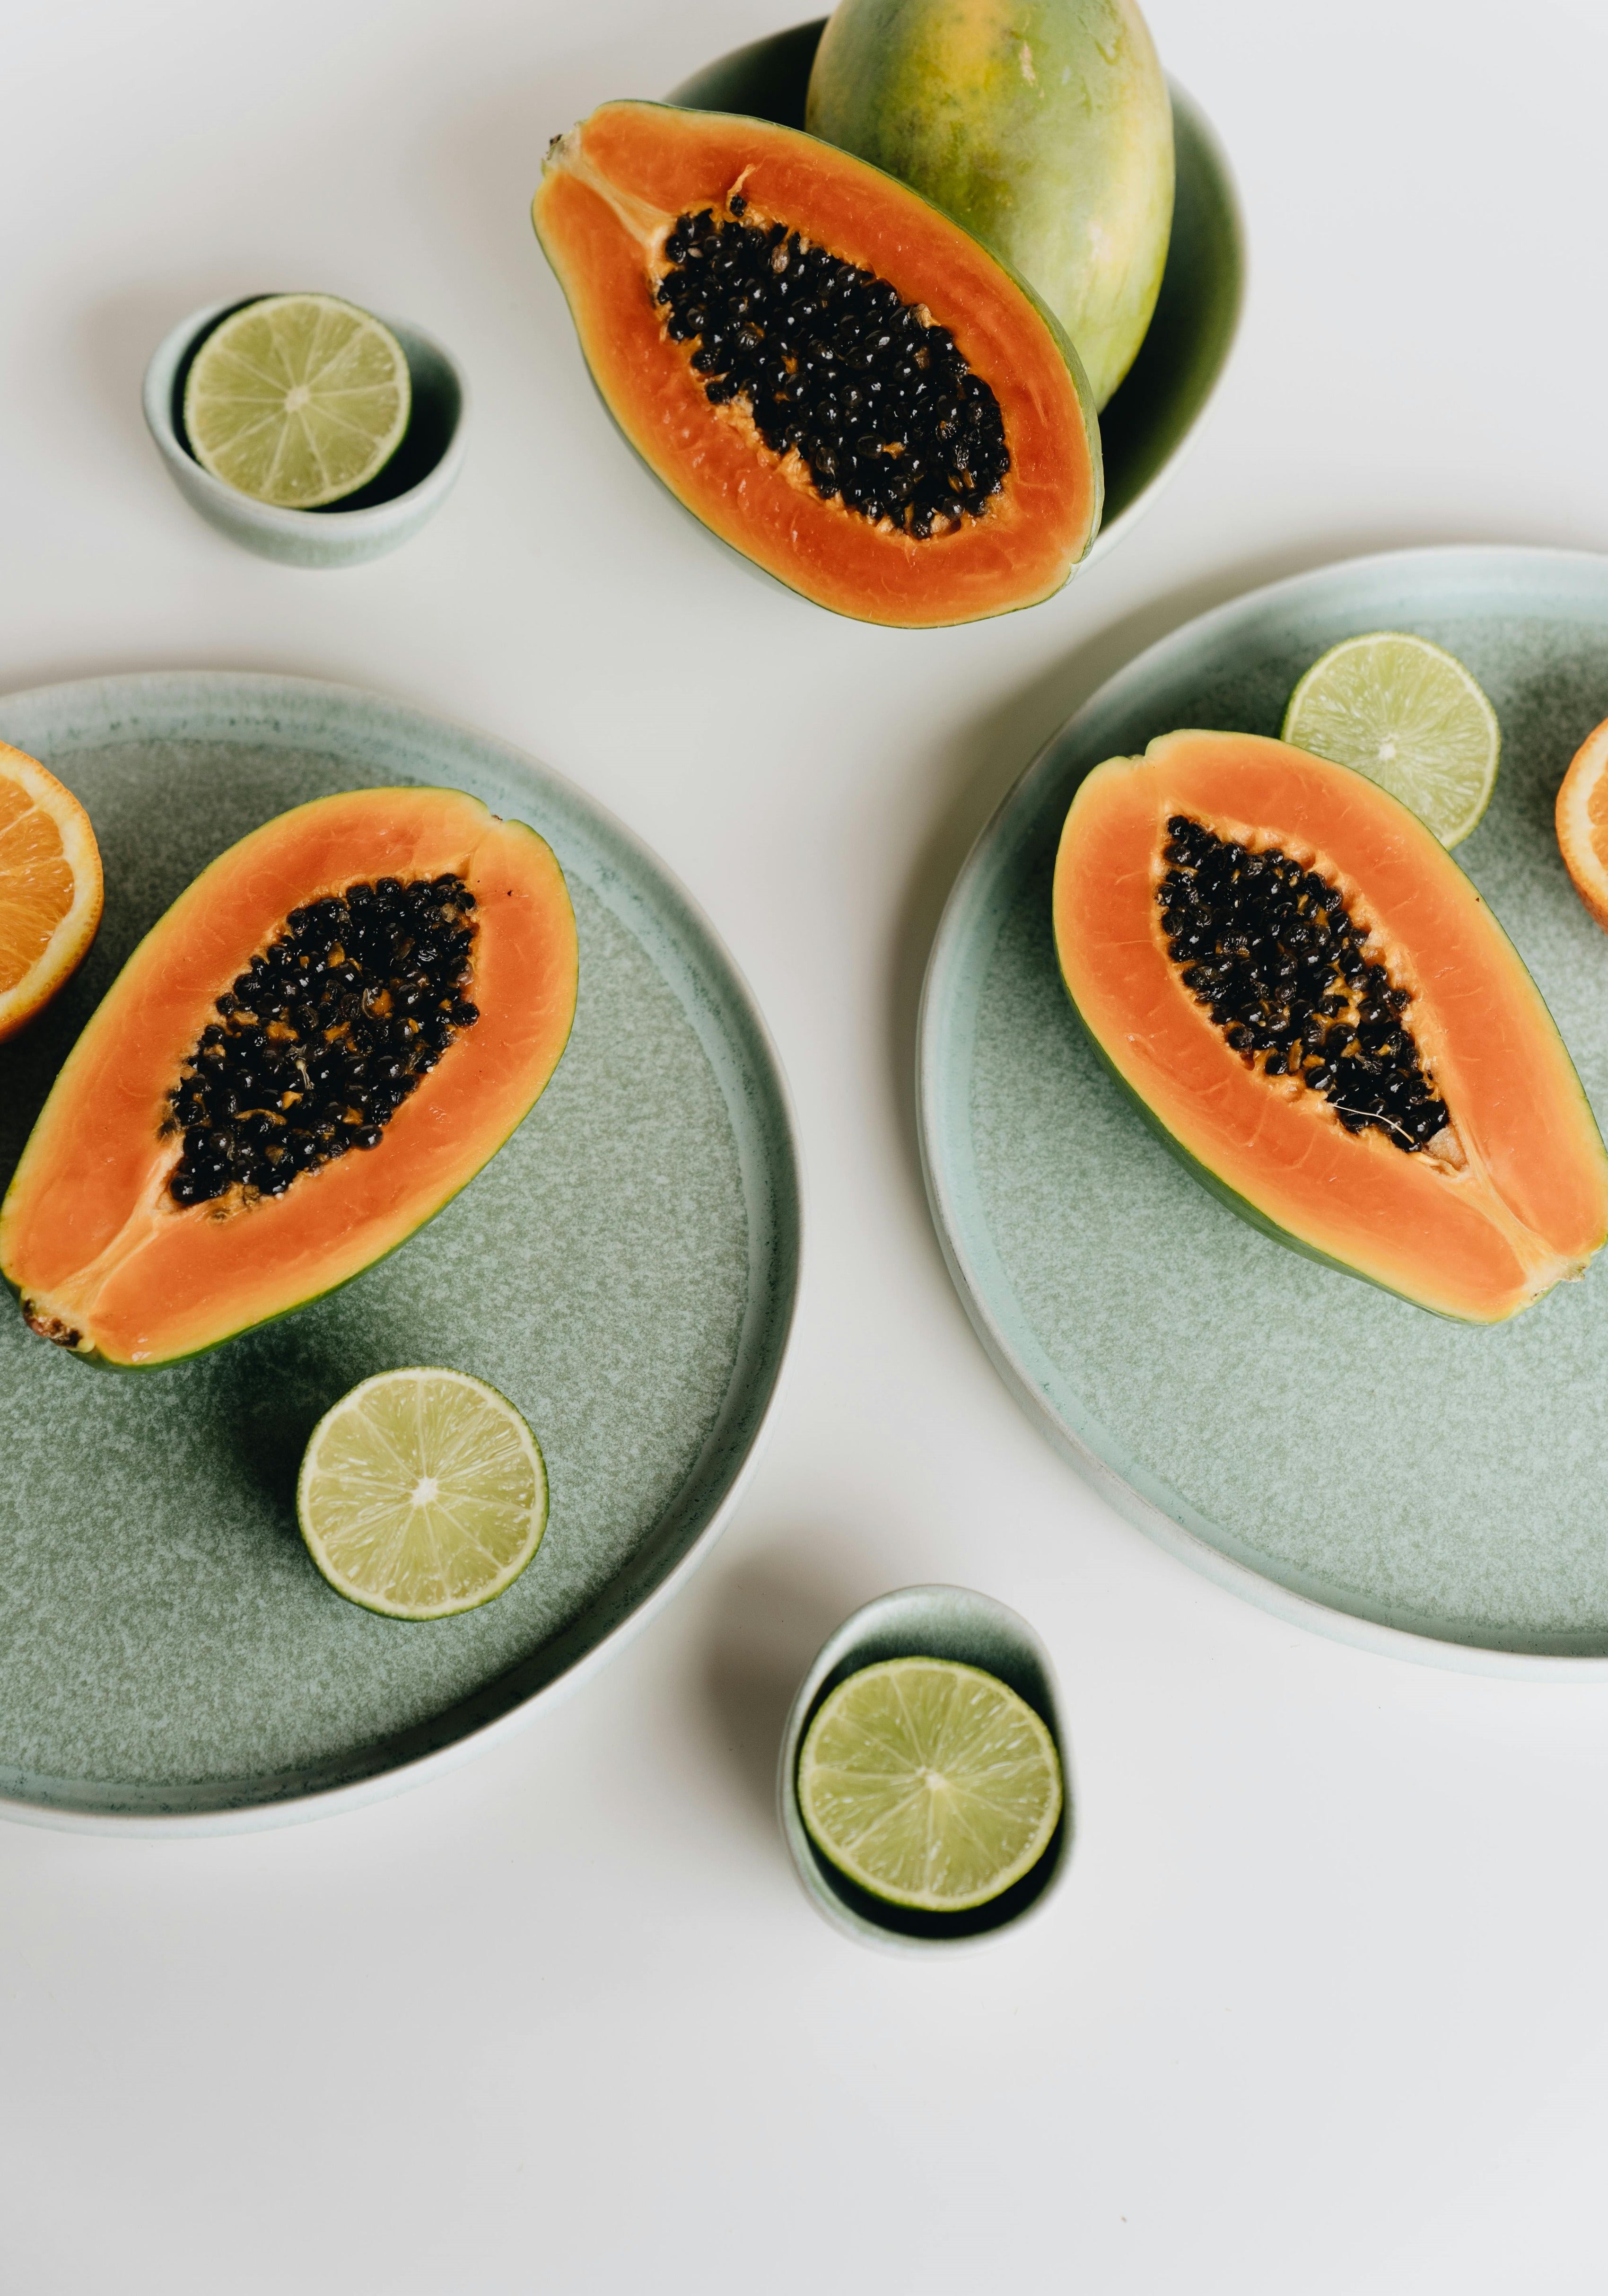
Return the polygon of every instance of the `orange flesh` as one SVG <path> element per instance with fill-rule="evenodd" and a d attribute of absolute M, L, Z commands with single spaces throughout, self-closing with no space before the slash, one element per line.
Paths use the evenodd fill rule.
<path fill-rule="evenodd" d="M 227 851 L 195 881 L 130 958 L 64 1064 L 0 1210 L 0 1267 L 37 1324 L 54 1323 L 78 1332 L 80 1349 L 120 1365 L 151 1365 L 194 1352 L 333 1288 L 399 1242 L 468 1182 L 533 1105 L 558 1062 L 573 1019 L 578 967 L 573 915 L 559 864 L 537 833 L 455 791 L 378 788 L 319 800 L 280 817 Z M 364 879 L 431 877 L 457 873 L 477 897 L 472 995 L 480 1014 L 391 1118 L 380 1144 L 299 1176 L 283 1197 L 178 1208 L 165 1189 L 181 1143 L 160 1136 L 170 1091 L 214 1012 L 214 1001 L 298 906 Z"/>
<path fill-rule="evenodd" d="M 1036 602 L 1060 588 L 1092 539 L 1101 496 L 1097 451 L 1071 374 L 1049 326 L 1025 292 L 965 233 L 895 180 L 798 132 L 749 119 L 624 102 L 603 106 L 550 159 L 533 209 L 538 234 L 564 288 L 588 364 L 614 416 L 650 467 L 707 526 L 791 586 L 834 611 L 888 625 L 921 627 L 977 619 Z M 678 214 L 721 205 L 740 184 L 752 221 L 777 221 L 891 283 L 908 303 L 925 303 L 999 400 L 1012 465 L 1003 493 L 955 531 L 918 541 L 819 496 L 797 455 L 783 460 L 763 445 L 738 408 L 712 409 L 685 345 L 670 342 L 654 291 L 664 269 L 661 234 Z"/>
<path fill-rule="evenodd" d="M 1185 732 L 1155 741 L 1143 758 L 1110 760 L 1087 777 L 1068 815 L 1055 870 L 1053 917 L 1062 972 L 1074 1001 L 1107 1056 L 1179 1145 L 1276 1226 L 1313 1250 L 1443 1315 L 1489 1323 L 1518 1312 L 1560 1278 L 1578 1274 L 1608 1235 L 1608 1156 L 1565 1048 L 1528 972 L 1468 879 L 1414 816 L 1365 778 L 1268 739 Z M 1354 920 L 1373 928 L 1374 949 L 1413 1000 L 1403 1017 L 1448 1109 L 1457 1146 L 1452 1153 L 1404 1154 L 1376 1129 L 1350 1136 L 1318 1093 L 1247 1067 L 1185 988 L 1167 950 L 1157 899 L 1168 817 L 1180 812 L 1256 849 L 1274 846 L 1340 886 Z"/>
<path fill-rule="evenodd" d="M 12 989 L 40 958 L 72 904 L 75 884 L 58 827 L 43 807 L 35 803 L 29 792 L 13 781 L 0 779 L 0 995 Z"/>
<path fill-rule="evenodd" d="M 1575 755 L 1561 785 L 1555 804 L 1555 824 L 1560 850 L 1579 898 L 1598 923 L 1608 930 L 1608 720 L 1594 728 Z"/>

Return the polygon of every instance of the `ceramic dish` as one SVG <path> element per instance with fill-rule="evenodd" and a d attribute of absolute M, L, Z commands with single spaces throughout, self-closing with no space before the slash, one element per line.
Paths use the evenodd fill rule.
<path fill-rule="evenodd" d="M 174 481 L 193 509 L 219 531 L 256 554 L 296 567 L 324 569 L 357 564 L 392 550 L 411 537 L 439 509 L 459 476 L 465 451 L 468 391 L 463 373 L 445 347 L 424 331 L 393 318 L 384 318 L 408 360 L 413 410 L 403 442 L 371 485 L 342 502 L 316 510 L 288 509 L 260 503 L 216 478 L 195 459 L 185 439 L 181 412 L 185 382 L 196 350 L 219 320 L 242 305 L 238 299 L 194 311 L 170 331 L 155 350 L 144 373 L 143 404 L 146 423 Z"/>
<path fill-rule="evenodd" d="M 0 1806 L 19 1816 L 121 1827 L 272 1821 L 405 1782 L 513 1726 L 603 1655 L 689 1572 L 730 1507 L 773 1398 L 795 1296 L 800 1206 L 787 1095 L 759 1015 L 712 931 L 659 863 L 578 791 L 503 744 L 390 701 L 299 679 L 206 673 L 104 678 L 0 699 L 0 736 L 43 758 L 87 805 L 106 860 L 107 905 L 98 941 L 80 973 L 37 1024 L 0 1049 L 0 1183 L 9 1172 L 58 1062 L 135 940 L 211 856 L 263 819 L 326 790 L 406 780 L 463 786 L 542 831 L 564 865 L 580 927 L 580 995 L 574 1035 L 554 1081 L 527 1122 L 469 1189 L 397 1253 L 327 1300 L 193 1362 L 150 1374 L 103 1374 L 38 1342 L 0 1297 Z M 488 1380 L 518 1405 L 544 1445 L 552 1486 L 551 1521 L 537 1560 L 500 1600 L 466 1616 L 423 1626 L 388 1621 L 340 1600 L 320 1580 L 297 1534 L 292 1491 L 299 1456 L 320 1412 L 366 1374 L 410 1363 L 447 1364 Z"/>
<path fill-rule="evenodd" d="M 986 1595 L 957 1587 L 937 1585 L 907 1588 L 878 1597 L 846 1620 L 819 1652 L 796 1695 L 784 1731 L 777 1774 L 778 1814 L 783 1834 L 805 1894 L 825 1920 L 857 1941 L 902 1955 L 952 1954 L 989 1944 L 1045 1908 L 1063 1880 L 1074 1833 L 1073 1784 L 1051 1660 L 1038 1635 L 1016 1612 Z M 867 1665 L 908 1655 L 940 1658 L 978 1667 L 1006 1683 L 1037 1712 L 1049 1731 L 1061 1762 L 1064 1799 L 1062 1816 L 1042 1857 L 1027 1874 L 991 1903 L 963 1913 L 936 1915 L 884 1904 L 840 1873 L 812 1843 L 799 1808 L 796 1783 L 800 1747 L 816 1710 L 840 1682 Z"/>
<path fill-rule="evenodd" d="M 1227 605 L 1169 636 L 1110 681 L 1052 742 L 984 831 L 950 898 L 929 964 L 919 1040 L 920 1123 L 931 1208 L 959 1291 L 994 1361 L 1040 1424 L 1121 1508 L 1176 1553 L 1273 1611 L 1374 1648 L 1494 1671 L 1608 1678 L 1608 1256 L 1507 1325 L 1485 1331 L 1448 1323 L 1279 1248 L 1218 1205 L 1157 1144 L 1095 1061 L 1059 982 L 1048 919 L 1052 858 L 1071 791 L 1090 767 L 1178 726 L 1277 733 L 1291 687 L 1315 657 L 1344 636 L 1385 627 L 1420 631 L 1467 661 L 1496 705 L 1504 737 L 1502 767 L 1489 812 L 1457 854 L 1517 944 L 1558 1021 L 1601 1120 L 1608 1119 L 1608 943 L 1572 893 L 1553 836 L 1553 796 L 1579 741 L 1608 710 L 1608 558 L 1514 548 L 1445 548 L 1359 560 L 1284 582 Z"/>
<path fill-rule="evenodd" d="M 1106 488 L 1103 523 L 1085 564 L 1109 550 L 1151 504 L 1194 433 L 1220 378 L 1237 329 L 1244 289 L 1245 253 L 1237 196 L 1225 155 L 1203 114 L 1177 83 L 1169 81 L 1174 117 L 1177 184 L 1172 236 L 1156 310 L 1135 364 L 1099 418 Z M 710 63 L 678 85 L 666 100 L 690 107 L 757 116 L 802 129 L 808 76 L 825 20 L 822 18 L 752 44 Z"/>

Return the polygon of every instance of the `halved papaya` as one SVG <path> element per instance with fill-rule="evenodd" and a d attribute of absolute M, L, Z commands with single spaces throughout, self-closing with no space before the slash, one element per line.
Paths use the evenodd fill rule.
<path fill-rule="evenodd" d="M 154 1367 L 195 1354 L 328 1292 L 401 1243 L 459 1192 L 505 1142 L 544 1090 L 564 1049 L 574 1013 L 578 962 L 573 911 L 557 859 L 537 833 L 456 790 L 370 788 L 315 800 L 271 821 L 222 854 L 189 886 L 134 951 L 63 1064 L 0 1206 L 0 1267 L 33 1330 L 82 1358 L 119 1368 Z"/>
<path fill-rule="evenodd" d="M 756 119 L 621 101 L 605 104 L 551 146 L 532 210 L 537 234 L 567 296 L 586 358 L 604 402 L 630 444 L 677 497 L 720 537 L 794 590 L 840 613 L 889 626 L 927 627 L 977 619 L 1036 603 L 1062 587 L 1095 533 L 1103 493 L 1098 431 L 1087 384 L 1071 342 L 1036 297 L 957 225 L 882 171 L 796 130 Z"/>
<path fill-rule="evenodd" d="M 1468 878 L 1418 818 L 1369 779 L 1275 741 L 1220 732 L 1177 732 L 1090 772 L 1071 805 L 1059 846 L 1053 895 L 1054 938 L 1064 983 L 1099 1052 L 1172 1151 L 1228 1206 L 1281 1242 L 1445 1316 L 1485 1324 L 1508 1318 L 1584 1267 L 1608 1235 L 1608 1155 L 1569 1054 L 1525 965 Z"/>

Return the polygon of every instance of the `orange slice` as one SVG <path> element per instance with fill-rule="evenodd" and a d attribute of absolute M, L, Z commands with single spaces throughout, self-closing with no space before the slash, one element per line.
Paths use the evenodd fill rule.
<path fill-rule="evenodd" d="M 1560 850 L 1578 894 L 1598 924 L 1608 931 L 1608 719 L 1588 734 L 1573 758 L 1558 791 L 1555 810 L 1555 826 Z"/>
<path fill-rule="evenodd" d="M 103 875 L 99 852 L 88 816 L 73 795 L 36 759 L 0 742 L 0 1040 L 15 1033 L 55 995 L 80 963 L 92 941 L 103 910 Z"/>

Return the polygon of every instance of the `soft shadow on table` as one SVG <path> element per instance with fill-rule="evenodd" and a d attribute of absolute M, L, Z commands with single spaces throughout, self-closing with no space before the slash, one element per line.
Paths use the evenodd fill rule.
<path fill-rule="evenodd" d="M 1062 725 L 1113 675 L 1149 646 L 1209 610 L 1272 582 L 1340 561 L 1386 551 L 1455 544 L 1546 544 L 1549 537 L 1530 533 L 1504 533 L 1484 526 L 1464 532 L 1373 529 L 1307 537 L 1298 543 L 1238 560 L 1153 599 L 1062 656 L 1005 702 L 964 726 L 933 761 L 931 818 L 895 914 L 888 1004 L 890 1069 L 911 1185 L 923 1194 L 916 1109 L 915 1044 L 922 988 L 935 934 L 957 874 L 975 840 L 1018 779 Z M 1103 569 L 1098 564 L 1079 579 L 1097 586 Z"/>
<path fill-rule="evenodd" d="M 753 1812 L 770 1824 L 775 1811 L 776 1763 L 786 1717 L 800 1684 L 818 1650 L 836 1627 L 876 1590 L 865 1582 L 864 1564 L 844 1546 L 834 1546 L 809 1528 L 789 1534 L 777 1551 L 741 1564 L 721 1581 L 715 1594 L 711 1628 L 704 1655 L 701 1682 L 713 1734 Z"/>

